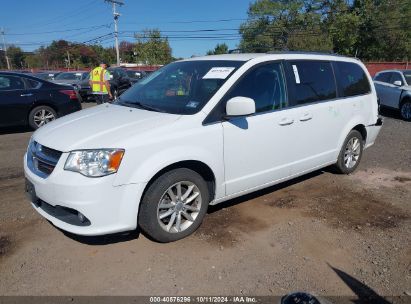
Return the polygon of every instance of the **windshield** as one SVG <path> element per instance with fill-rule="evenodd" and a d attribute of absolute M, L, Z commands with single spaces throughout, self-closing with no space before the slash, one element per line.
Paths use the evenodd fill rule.
<path fill-rule="evenodd" d="M 82 73 L 62 73 L 55 77 L 55 80 L 81 80 L 82 78 Z"/>
<path fill-rule="evenodd" d="M 403 74 L 405 78 L 406 82 L 410 87 L 411 85 L 411 71 L 404 71 Z"/>
<path fill-rule="evenodd" d="M 139 107 L 156 111 L 165 112 L 175 114 L 194 114 L 201 110 L 209 100 L 225 82 L 244 62 L 239 61 L 205 60 L 201 61 L 194 61 L 178 62 L 170 64 L 153 73 L 136 84 L 120 96 L 116 103 L 122 105 Z"/>

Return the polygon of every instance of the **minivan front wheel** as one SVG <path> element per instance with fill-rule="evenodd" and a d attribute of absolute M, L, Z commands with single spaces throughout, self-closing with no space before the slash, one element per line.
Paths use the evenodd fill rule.
<path fill-rule="evenodd" d="M 193 233 L 200 225 L 207 211 L 209 199 L 209 194 L 207 185 L 203 178 L 199 174 L 192 170 L 184 168 L 180 168 L 167 172 L 156 179 L 149 187 L 145 193 L 141 202 L 138 220 L 140 228 L 150 237 L 159 242 L 169 242 L 181 239 Z"/>
<path fill-rule="evenodd" d="M 355 171 L 359 164 L 362 156 L 363 150 L 363 138 L 360 132 L 356 130 L 351 130 L 344 142 L 337 161 L 336 166 L 339 172 L 345 174 L 349 174 Z"/>

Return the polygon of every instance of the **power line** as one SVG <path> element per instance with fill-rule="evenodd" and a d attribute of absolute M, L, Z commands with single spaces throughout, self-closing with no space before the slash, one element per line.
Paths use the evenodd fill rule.
<path fill-rule="evenodd" d="M 110 24 L 95 25 L 95 26 L 84 27 L 72 29 L 62 30 L 49 31 L 43 32 L 38 32 L 18 33 L 8 33 L 5 35 L 10 36 L 23 36 L 28 35 L 45 34 L 60 33 L 76 31 L 88 29 L 89 31 L 95 29 L 106 27 L 106 28 L 110 28 L 110 27 L 112 23 L 108 23 Z"/>

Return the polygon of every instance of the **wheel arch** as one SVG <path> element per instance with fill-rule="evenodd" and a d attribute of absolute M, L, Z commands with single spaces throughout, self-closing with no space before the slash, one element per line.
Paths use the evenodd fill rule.
<path fill-rule="evenodd" d="M 216 178 L 214 173 L 210 167 L 202 161 L 194 160 L 182 160 L 184 161 L 179 161 L 168 165 L 154 174 L 145 186 L 142 196 L 143 197 L 146 191 L 155 180 L 162 175 L 172 170 L 180 168 L 184 168 L 192 170 L 199 174 L 206 182 L 209 191 L 210 197 L 210 201 L 213 201 L 215 197 L 216 183 Z"/>
<path fill-rule="evenodd" d="M 34 103 L 33 103 L 29 109 L 27 113 L 27 122 L 29 122 L 31 111 L 32 113 L 32 110 L 38 107 L 45 106 L 49 107 L 55 111 L 57 115 L 57 117 L 59 117 L 59 113 L 58 108 L 54 105 L 47 102 L 39 101 Z"/>
<path fill-rule="evenodd" d="M 367 138 L 367 131 L 365 125 L 361 124 L 359 124 L 355 126 L 349 131 L 353 130 L 357 130 L 362 136 L 364 143 L 366 142 Z"/>

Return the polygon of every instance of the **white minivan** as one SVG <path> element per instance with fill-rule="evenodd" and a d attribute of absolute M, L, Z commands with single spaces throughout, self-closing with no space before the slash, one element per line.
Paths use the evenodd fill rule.
<path fill-rule="evenodd" d="M 34 208 L 57 227 L 78 235 L 100 235 L 133 230 L 138 227 L 153 239 L 162 242 L 174 241 L 190 235 L 200 226 L 209 206 L 285 181 L 329 165 L 334 165 L 340 172 L 348 174 L 355 170 L 359 164 L 364 149 L 373 144 L 383 122 L 378 116 L 377 96 L 370 76 L 363 64 L 356 59 L 333 55 L 288 52 L 265 54 L 235 54 L 201 57 L 171 63 L 134 85 L 112 104 L 104 104 L 69 115 L 50 123 L 36 131 L 31 138 L 24 160 L 27 194 Z"/>

